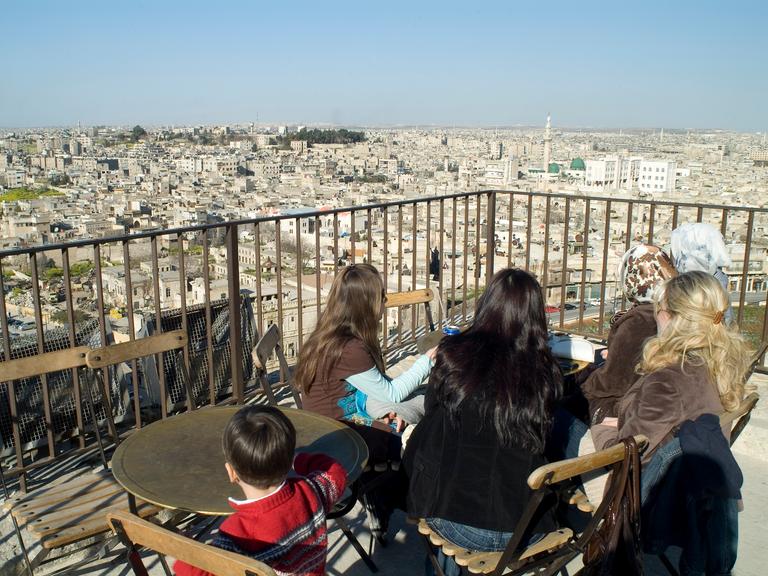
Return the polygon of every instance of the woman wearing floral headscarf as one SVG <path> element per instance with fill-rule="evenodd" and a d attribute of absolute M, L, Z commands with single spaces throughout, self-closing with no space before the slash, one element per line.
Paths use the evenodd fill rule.
<path fill-rule="evenodd" d="M 671 232 L 671 254 L 674 265 L 679 274 L 692 271 L 699 271 L 706 272 L 714 276 L 728 293 L 728 278 L 721 268 L 731 265 L 731 259 L 726 247 L 722 234 L 712 225 L 705 223 L 685 223 Z M 731 324 L 733 316 L 730 303 L 725 312 L 724 318 L 727 325 Z"/>
<path fill-rule="evenodd" d="M 657 329 L 654 315 L 653 298 L 663 282 L 677 274 L 667 254 L 657 246 L 641 244 L 631 248 L 623 256 L 619 272 L 625 296 L 633 305 L 628 311 L 617 313 L 611 321 L 611 327 L 608 339 L 608 355 L 604 364 L 592 372 L 582 385 L 582 390 L 589 403 L 590 422 L 593 426 L 602 422 L 605 417 L 617 417 L 617 405 L 627 391 L 640 377 L 635 368 L 642 355 L 643 344 L 647 339 L 656 335 Z M 603 448 L 596 434 L 594 439 L 597 449 Z"/>

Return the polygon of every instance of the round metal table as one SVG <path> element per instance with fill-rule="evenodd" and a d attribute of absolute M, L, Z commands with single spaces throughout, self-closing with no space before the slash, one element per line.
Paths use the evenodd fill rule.
<path fill-rule="evenodd" d="M 112 459 L 112 469 L 115 478 L 130 494 L 159 506 L 202 514 L 224 515 L 233 513 L 227 497 L 244 498 L 238 486 L 229 483 L 225 469 L 222 442 L 223 431 L 227 423 L 242 406 L 204 407 L 155 422 L 133 433 L 118 446 Z M 322 452 L 334 458 L 347 470 L 349 485 L 359 476 L 368 458 L 368 450 L 360 435 L 349 427 L 337 421 L 311 412 L 288 408 L 281 408 L 295 426 L 297 434 L 296 452 Z"/>

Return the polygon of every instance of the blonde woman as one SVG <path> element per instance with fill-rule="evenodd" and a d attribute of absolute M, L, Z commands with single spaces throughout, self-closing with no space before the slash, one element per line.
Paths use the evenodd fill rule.
<path fill-rule="evenodd" d="M 604 422 L 618 427 L 617 439 L 636 434 L 646 434 L 651 443 L 643 458 L 646 463 L 657 449 L 671 439 L 676 428 L 685 421 L 695 419 L 704 414 L 715 414 L 736 408 L 744 395 L 745 379 L 751 356 L 749 348 L 735 327 L 725 325 L 724 316 L 729 304 L 727 295 L 718 281 L 711 275 L 704 272 L 696 271 L 682 274 L 668 281 L 655 298 L 655 311 L 658 335 L 646 342 L 637 370 L 643 375 L 629 390 L 620 403 L 616 422 Z"/>

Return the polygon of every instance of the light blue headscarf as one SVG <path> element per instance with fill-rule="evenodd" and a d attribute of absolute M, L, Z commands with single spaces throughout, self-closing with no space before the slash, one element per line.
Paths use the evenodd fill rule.
<path fill-rule="evenodd" d="M 727 293 L 729 289 L 728 276 L 722 271 L 722 267 L 731 265 L 731 260 L 722 235 L 714 226 L 706 223 L 685 223 L 671 232 L 671 252 L 674 265 L 678 272 L 701 271 L 711 274 L 719 281 Z M 730 325 L 733 320 L 733 312 L 730 304 L 725 312 L 725 323 Z"/>
<path fill-rule="evenodd" d="M 719 268 L 731 265 L 731 260 L 722 235 L 714 226 L 704 223 L 685 223 L 671 232 L 671 250 L 673 263 L 679 274 L 691 271 L 703 271 L 714 275 Z"/>

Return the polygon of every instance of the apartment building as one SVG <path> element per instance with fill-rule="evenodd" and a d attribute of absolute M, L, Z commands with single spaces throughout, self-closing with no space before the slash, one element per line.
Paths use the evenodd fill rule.
<path fill-rule="evenodd" d="M 639 178 L 637 185 L 641 192 L 652 193 L 670 193 L 675 190 L 676 178 L 676 164 L 674 161 L 660 160 L 641 160 L 640 165 Z"/>

